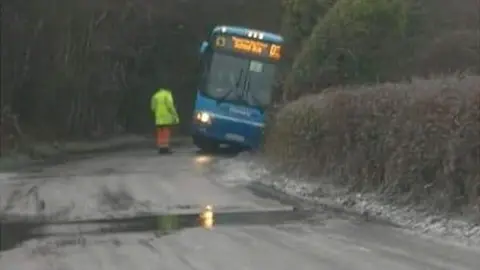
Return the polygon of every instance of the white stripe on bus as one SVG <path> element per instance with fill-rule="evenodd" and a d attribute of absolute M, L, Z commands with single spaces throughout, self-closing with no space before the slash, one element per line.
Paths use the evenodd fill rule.
<path fill-rule="evenodd" d="M 264 127 L 264 125 L 265 124 L 256 122 L 240 119 L 231 117 L 217 114 L 209 113 L 207 113 L 213 116 L 211 117 L 227 120 L 229 120 L 233 122 L 242 123 L 254 126 L 260 127 Z"/>

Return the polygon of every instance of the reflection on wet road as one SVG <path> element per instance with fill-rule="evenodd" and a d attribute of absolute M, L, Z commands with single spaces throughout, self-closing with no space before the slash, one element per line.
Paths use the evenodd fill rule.
<path fill-rule="evenodd" d="M 202 227 L 208 229 L 209 220 L 203 220 L 201 214 L 194 213 L 188 214 L 143 215 L 134 217 L 110 219 L 94 219 L 90 220 L 46 222 L 29 218 L 28 220 L 17 217 L 18 221 L 4 221 L 0 223 L 2 233 L 0 236 L 0 251 L 3 251 L 14 248 L 23 242 L 35 238 L 42 238 L 52 236 L 63 236 L 88 235 L 116 233 L 153 232 L 158 236 L 175 233 L 177 231 L 189 228 Z M 243 212 L 221 213 L 214 213 L 214 226 L 242 225 L 244 226 L 253 225 L 276 225 L 290 222 L 306 220 L 315 214 L 311 211 L 304 211 L 289 209 L 287 210 L 249 211 Z"/>
<path fill-rule="evenodd" d="M 195 153 L 194 148 L 186 147 L 171 156 L 157 156 L 155 151 L 143 150 L 115 153 L 43 168 L 4 177 L 0 174 L 0 217 L 2 227 L 0 259 L 0 269 L 31 270 L 93 270 L 170 269 L 201 270 L 292 269 L 313 270 L 324 269 L 341 270 L 345 269 L 360 270 L 384 269 L 395 270 L 428 269 L 441 270 L 477 270 L 480 250 L 410 235 L 399 229 L 363 221 L 357 218 L 326 210 L 307 211 L 299 207 L 292 209 L 294 202 L 268 195 L 268 190 L 255 188 L 246 160 L 251 160 L 251 156 L 235 157 L 230 155 L 216 156 Z M 214 227 L 210 230 L 202 228 L 200 213 L 207 205 L 213 205 Z"/>

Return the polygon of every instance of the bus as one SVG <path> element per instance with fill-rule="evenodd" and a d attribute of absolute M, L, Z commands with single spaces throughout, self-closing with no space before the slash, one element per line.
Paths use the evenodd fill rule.
<path fill-rule="evenodd" d="M 203 151 L 214 151 L 225 145 L 241 150 L 258 148 L 261 144 L 264 132 L 265 111 L 271 101 L 276 69 L 281 57 L 281 51 L 284 40 L 282 36 L 268 32 L 234 26 L 216 26 L 210 33 L 208 39 L 202 42 L 200 49 L 200 55 L 201 71 L 196 93 L 192 129 L 192 136 L 194 144 Z"/>

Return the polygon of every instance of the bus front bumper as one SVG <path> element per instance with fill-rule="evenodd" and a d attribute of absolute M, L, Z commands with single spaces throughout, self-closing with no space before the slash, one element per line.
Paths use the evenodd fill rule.
<path fill-rule="evenodd" d="M 207 137 L 216 141 L 221 144 L 232 144 L 252 148 L 256 148 L 259 146 L 263 133 L 263 123 L 254 122 L 249 120 L 241 119 L 228 116 L 218 115 L 207 112 L 196 112 L 194 117 L 192 126 L 194 135 Z"/>

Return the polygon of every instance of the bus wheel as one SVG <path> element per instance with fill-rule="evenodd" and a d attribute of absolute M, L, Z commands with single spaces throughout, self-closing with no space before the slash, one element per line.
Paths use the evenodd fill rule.
<path fill-rule="evenodd" d="M 193 136 L 193 143 L 204 152 L 214 152 L 218 151 L 220 146 L 219 143 L 218 143 L 211 139 L 201 136 L 195 135 L 197 136 Z"/>
<path fill-rule="evenodd" d="M 229 148 L 231 152 L 236 153 L 237 153 L 237 154 L 242 152 L 248 150 L 247 148 L 243 146 L 237 145 L 231 144 L 233 145 L 229 145 Z"/>

